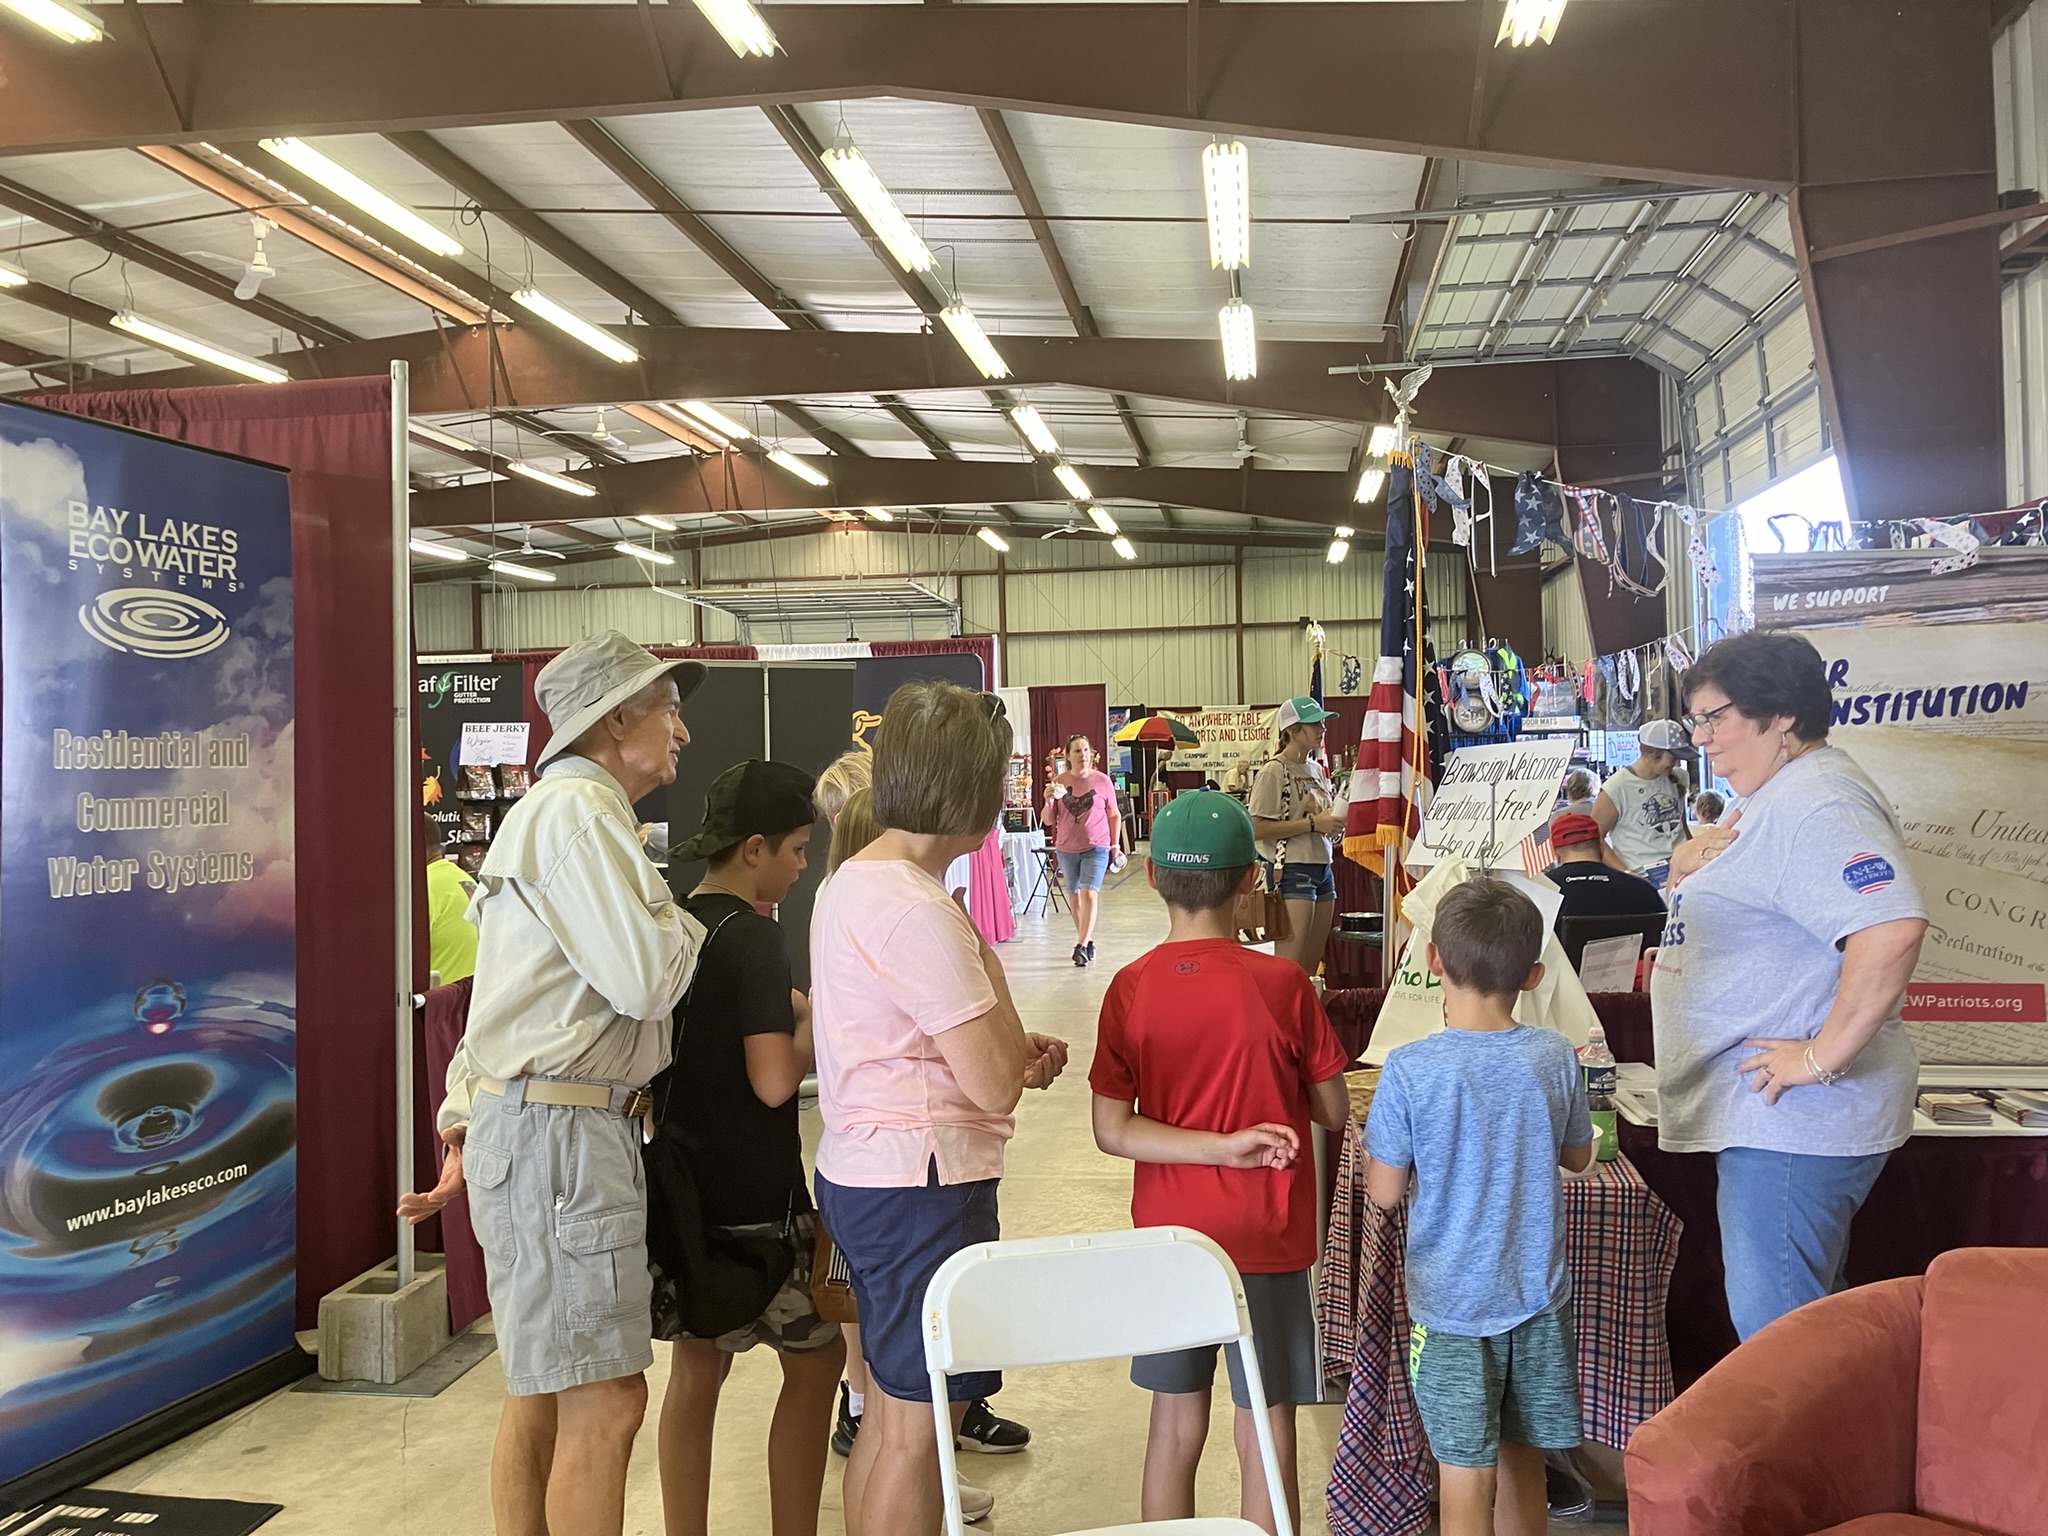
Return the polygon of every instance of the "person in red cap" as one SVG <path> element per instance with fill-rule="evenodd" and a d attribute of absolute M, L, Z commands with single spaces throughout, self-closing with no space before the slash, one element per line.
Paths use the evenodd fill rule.
<path fill-rule="evenodd" d="M 1558 862 L 1544 873 L 1564 892 L 1557 922 L 1569 917 L 1650 915 L 1665 911 L 1663 899 L 1650 882 L 1634 874 L 1613 868 L 1605 862 L 1601 825 L 1590 815 L 1568 812 L 1552 819 L 1549 838 Z"/>

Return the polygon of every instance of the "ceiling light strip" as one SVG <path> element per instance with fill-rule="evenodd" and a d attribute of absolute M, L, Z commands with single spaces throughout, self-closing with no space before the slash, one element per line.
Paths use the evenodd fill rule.
<path fill-rule="evenodd" d="M 467 254 L 461 242 L 306 142 L 293 136 L 261 139 L 260 147 L 371 217 L 434 254 L 452 258 Z"/>
<path fill-rule="evenodd" d="M 553 583 L 557 579 L 555 573 L 524 566 L 504 559 L 493 559 L 488 562 L 488 568 L 495 572 L 527 580 L 548 583 Z"/>
<path fill-rule="evenodd" d="M 998 379 L 1008 377 L 1011 371 L 974 314 L 966 305 L 957 302 L 941 310 L 939 316 L 969 359 L 985 378 Z"/>
<path fill-rule="evenodd" d="M 115 328 L 156 346 L 264 383 L 287 383 L 291 376 L 283 369 L 212 344 L 127 310 L 113 314 L 109 323 Z"/>
<path fill-rule="evenodd" d="M 802 480 L 814 486 L 822 487 L 829 484 L 829 477 L 811 465 L 807 460 L 778 447 L 769 449 L 766 456 L 772 462 Z"/>
<path fill-rule="evenodd" d="M 1233 271 L 1249 265 L 1249 233 L 1250 229 L 1248 152 L 1241 141 L 1212 143 L 1203 150 L 1202 162 L 1207 222 L 1212 267 Z"/>
<path fill-rule="evenodd" d="M 609 360 L 622 365 L 638 362 L 640 355 L 637 350 L 608 331 L 584 319 L 538 289 L 527 286 L 511 295 L 515 302 Z"/>
<path fill-rule="evenodd" d="M 893 197 L 858 147 L 846 144 L 823 151 L 820 158 L 827 171 L 898 265 L 908 273 L 931 271 L 936 261 L 927 245 L 908 222 Z"/>
<path fill-rule="evenodd" d="M 1257 371 L 1255 321 L 1252 307 L 1241 298 L 1233 297 L 1219 312 L 1219 323 L 1226 380 L 1240 381 L 1254 378 Z"/>
<path fill-rule="evenodd" d="M 504 464 L 506 469 L 525 478 L 581 498 L 592 498 L 598 494 L 597 488 L 585 482 L 517 460 L 509 460 Z"/>
<path fill-rule="evenodd" d="M 96 17 L 64 0 L 0 0 L 0 5 L 57 38 L 70 43 L 99 41 L 105 37 L 105 27 Z"/>
<path fill-rule="evenodd" d="M 779 50 L 779 41 L 773 30 L 749 0 L 693 0 L 698 10 L 720 35 L 737 57 L 767 57 Z"/>

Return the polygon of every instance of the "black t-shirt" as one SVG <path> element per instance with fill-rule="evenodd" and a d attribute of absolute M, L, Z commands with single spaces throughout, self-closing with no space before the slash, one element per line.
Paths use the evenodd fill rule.
<path fill-rule="evenodd" d="M 695 1178 L 706 1221 L 720 1227 L 780 1221 L 792 1210 L 811 1209 L 803 1170 L 796 1094 L 779 1107 L 762 1104 L 747 1076 L 744 1041 L 750 1034 L 795 1033 L 787 952 L 779 925 L 736 897 L 706 892 L 683 903 L 712 936 L 702 952 L 690 990 L 673 1015 L 678 1036 L 674 1063 L 651 1085 L 665 1131 L 678 1137 Z"/>
<path fill-rule="evenodd" d="M 1557 918 L 1576 917 L 1649 915 L 1663 912 L 1666 906 L 1657 890 L 1645 879 L 1598 862 L 1581 860 L 1552 866 L 1545 873 L 1564 894 Z"/>

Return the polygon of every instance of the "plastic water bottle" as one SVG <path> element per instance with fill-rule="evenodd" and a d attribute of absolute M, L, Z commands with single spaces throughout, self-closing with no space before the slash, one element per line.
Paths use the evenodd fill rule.
<path fill-rule="evenodd" d="M 1603 1027 L 1597 1022 L 1590 1026 L 1588 1043 L 1578 1052 L 1589 1109 L 1611 1109 L 1618 1079 L 1617 1066 L 1606 1041 Z"/>

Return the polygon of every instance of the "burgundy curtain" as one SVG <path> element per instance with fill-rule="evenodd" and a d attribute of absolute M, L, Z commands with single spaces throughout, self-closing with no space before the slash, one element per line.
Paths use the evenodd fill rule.
<path fill-rule="evenodd" d="M 298 1016 L 298 1327 L 313 1327 L 320 1296 L 392 1255 L 395 1249 L 395 1058 L 389 961 L 394 920 L 390 829 L 396 814 L 388 763 L 391 659 L 391 433 L 389 380 L 359 378 L 297 383 L 48 395 L 36 403 L 276 464 L 289 470 L 293 554 Z M 423 976 L 427 962 L 423 859 L 415 847 L 415 965 Z"/>
<path fill-rule="evenodd" d="M 991 635 L 971 635 L 934 640 L 870 641 L 869 646 L 870 654 L 876 657 L 917 656 L 948 654 L 972 654 L 978 656 L 982 662 L 983 688 L 992 690 L 997 686 L 998 678 L 995 662 L 995 637 Z"/>
<path fill-rule="evenodd" d="M 1045 763 L 1049 755 L 1062 749 L 1066 740 L 1073 734 L 1086 735 L 1094 745 L 1099 759 L 1107 755 L 1107 685 L 1097 683 L 1029 688 L 1028 694 L 1031 730 L 1035 759 L 1032 763 L 1033 807 L 1042 806 L 1046 787 Z"/>

